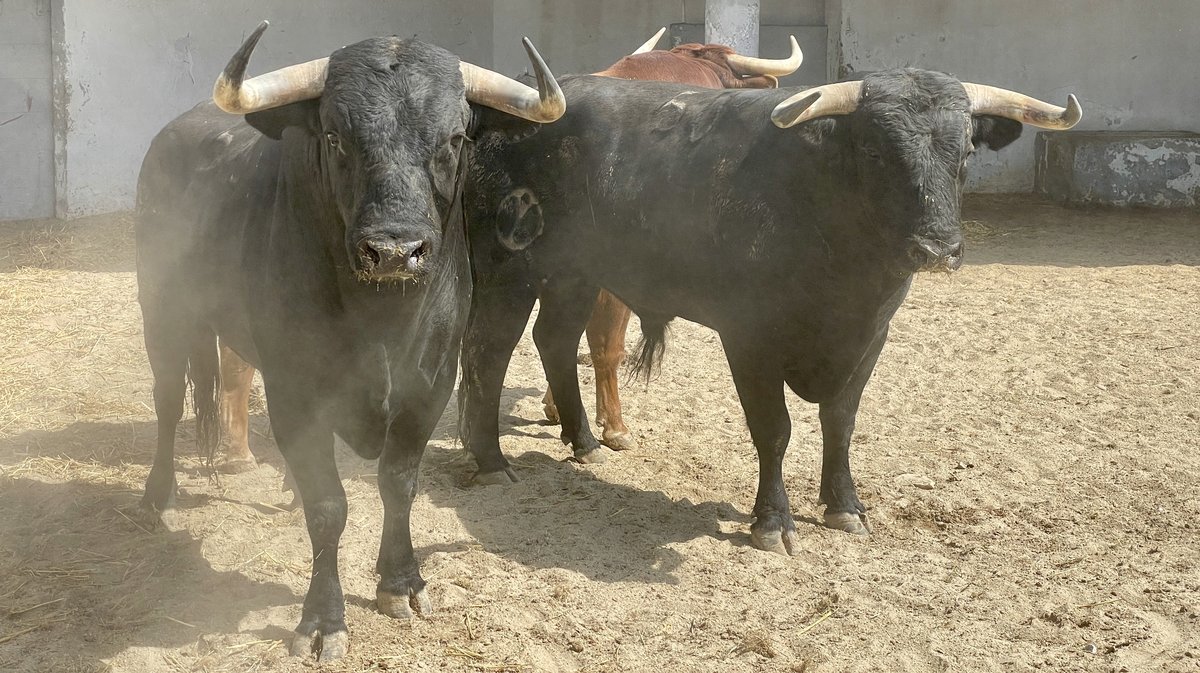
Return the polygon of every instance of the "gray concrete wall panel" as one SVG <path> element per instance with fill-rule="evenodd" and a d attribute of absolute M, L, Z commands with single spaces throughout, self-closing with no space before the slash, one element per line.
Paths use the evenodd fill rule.
<path fill-rule="evenodd" d="M 53 216 L 55 199 L 53 155 L 51 36 L 50 0 L 0 0 L 0 220 Z"/>
<path fill-rule="evenodd" d="M 262 0 L 252 3 L 233 0 L 212 0 L 202 3 L 180 0 L 56 0 L 61 3 L 63 93 L 59 113 L 64 126 L 59 159 L 60 215 L 70 217 L 128 208 L 133 204 L 137 171 L 150 139 L 166 122 L 210 95 L 213 80 L 246 34 L 264 17 L 273 22 L 250 63 L 252 74 L 325 55 L 341 46 L 373 35 L 414 36 L 446 48 L 467 59 L 486 64 L 492 56 L 491 3 L 466 0 L 383 2 L 376 0 Z"/>
<path fill-rule="evenodd" d="M 1086 112 L 1080 130 L 1200 130 L 1200 47 L 1200 3 L 1193 0 L 1110 0 L 1102 3 L 1095 0 L 1010 0 L 1006 2 L 843 0 L 840 42 L 842 67 L 860 72 L 910 65 L 953 73 L 961 79 L 1011 88 L 1062 105 L 1068 93 L 1076 93 Z M 976 156 L 968 187 L 975 191 L 1028 192 L 1033 186 L 1035 132 L 1029 128 L 1020 141 L 998 153 L 981 152 Z"/>

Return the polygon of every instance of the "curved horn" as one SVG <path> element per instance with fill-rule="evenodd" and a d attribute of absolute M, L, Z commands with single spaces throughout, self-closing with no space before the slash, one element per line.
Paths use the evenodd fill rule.
<path fill-rule="evenodd" d="M 630 54 L 632 55 L 636 55 L 648 52 L 653 50 L 667 29 L 666 27 L 662 27 L 654 36 Z"/>
<path fill-rule="evenodd" d="M 785 59 L 766 59 L 746 56 L 738 54 L 731 54 L 727 56 L 727 61 L 736 73 L 740 75 L 759 75 L 786 76 L 797 70 L 803 62 L 803 54 L 795 36 L 789 36 L 791 47 L 791 55 Z"/>
<path fill-rule="evenodd" d="M 854 81 L 823 85 L 803 91 L 790 97 L 776 106 L 771 113 L 771 121 L 780 128 L 787 128 L 806 121 L 824 116 L 849 114 L 857 109 L 862 89 L 862 81 Z"/>
<path fill-rule="evenodd" d="M 264 20 L 235 53 L 215 83 L 213 90 L 213 100 L 221 110 L 234 114 L 244 114 L 278 107 L 296 102 L 320 97 L 324 88 L 329 57 L 287 67 L 245 81 L 245 73 L 251 54 L 262 35 L 269 26 L 269 22 Z"/>
<path fill-rule="evenodd" d="M 546 123 L 555 121 L 565 113 L 566 103 L 562 90 L 542 58 L 527 37 L 523 39 L 523 43 L 534 70 L 538 84 L 537 90 L 498 73 L 466 62 L 460 62 L 460 68 L 468 100 L 535 122 Z"/>
<path fill-rule="evenodd" d="M 995 87 L 964 82 L 963 86 L 966 91 L 971 104 L 971 113 L 977 115 L 991 115 L 1007 118 L 1041 128 L 1053 130 L 1064 130 L 1072 128 L 1082 119 L 1082 109 L 1074 94 L 1069 94 L 1065 108 L 1041 101 L 1020 93 Z"/>

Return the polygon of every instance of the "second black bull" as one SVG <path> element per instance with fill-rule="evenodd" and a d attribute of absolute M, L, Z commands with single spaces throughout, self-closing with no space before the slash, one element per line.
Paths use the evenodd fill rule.
<path fill-rule="evenodd" d="M 940 73 L 906 68 L 807 90 L 695 91 L 674 84 L 620 82 L 588 75 L 565 79 L 562 87 L 571 107 L 565 117 L 524 140 L 489 132 L 479 136 L 465 204 L 470 220 L 476 287 L 463 350 L 462 435 L 484 482 L 515 478 L 499 447 L 497 411 L 505 370 L 540 290 L 541 307 L 533 335 L 562 418 L 562 439 L 584 463 L 601 456 L 580 399 L 576 370 L 576 349 L 599 287 L 607 288 L 639 314 L 644 336 L 639 365 L 650 366 L 663 348 L 666 324 L 678 316 L 718 331 L 761 465 L 751 536 L 757 548 L 792 553 L 798 538 L 781 474 L 791 429 L 784 388 L 818 405 L 824 445 L 820 497 L 828 526 L 860 535 L 869 531 L 849 466 L 849 447 L 860 398 L 886 340 L 890 320 L 906 295 L 915 271 L 953 271 L 962 264 L 961 197 L 968 160 L 978 146 L 998 150 L 1018 138 L 1025 123 L 1049 129 L 1070 129 L 1082 116 L 1074 96 L 1065 109 L 997 88 L 964 83 Z M 523 251 L 511 253 L 497 242 L 542 231 Z"/>

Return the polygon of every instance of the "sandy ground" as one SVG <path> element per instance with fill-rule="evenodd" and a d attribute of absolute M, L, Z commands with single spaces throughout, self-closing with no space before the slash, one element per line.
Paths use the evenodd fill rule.
<path fill-rule="evenodd" d="M 372 466 L 343 451 L 340 465 L 351 505 L 341 564 L 352 652 L 329 671 L 1200 671 L 1200 218 L 1194 213 L 1080 212 L 1028 201 L 977 199 L 967 207 L 968 265 L 954 276 L 918 277 L 863 402 L 852 455 L 875 531 L 865 540 L 815 526 L 820 433 L 814 407 L 791 398 L 795 428 L 785 474 L 804 544 L 799 557 L 787 558 L 754 550 L 748 535 L 757 464 L 716 336 L 694 325 L 677 324 L 662 376 L 624 389 L 626 416 L 642 447 L 599 466 L 574 465 L 541 414 L 542 372 L 529 339 L 521 344 L 510 370 L 502 413 L 503 445 L 523 481 L 507 488 L 468 486 L 471 466 L 454 443 L 451 407 L 426 455 L 412 533 L 438 612 L 405 624 L 375 613 L 373 565 L 382 518 Z M 153 450 L 150 377 L 142 348 L 129 217 L 105 217 L 66 225 L 42 222 L 0 227 L 0 671 L 293 671 L 314 666 L 286 656 L 283 642 L 298 619 L 310 558 L 302 514 L 281 511 L 280 462 L 259 407 L 252 444 L 266 465 L 212 484 L 191 451 L 189 423 L 182 429 L 179 508 L 163 529 L 145 530 L 131 519 Z"/>

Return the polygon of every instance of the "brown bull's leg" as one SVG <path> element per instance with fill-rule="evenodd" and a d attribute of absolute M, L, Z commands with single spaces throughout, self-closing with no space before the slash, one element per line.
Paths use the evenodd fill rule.
<path fill-rule="evenodd" d="M 255 369 L 230 349 L 222 345 L 220 352 L 222 395 L 220 410 L 222 425 L 222 435 L 227 442 L 226 451 L 219 465 L 220 471 L 232 474 L 245 472 L 257 468 L 257 463 L 248 446 L 249 428 L 248 407 Z"/>
<path fill-rule="evenodd" d="M 543 398 L 543 408 L 545 416 L 550 423 L 556 424 L 560 422 L 559 416 L 552 392 L 547 385 L 547 390 Z"/>
<path fill-rule="evenodd" d="M 587 326 L 586 331 L 596 378 L 597 422 L 603 429 L 601 442 L 615 450 L 637 449 L 637 445 L 632 434 L 623 422 L 618 385 L 618 371 L 625 358 L 625 333 L 631 314 L 631 310 L 609 292 L 602 290 Z"/>

